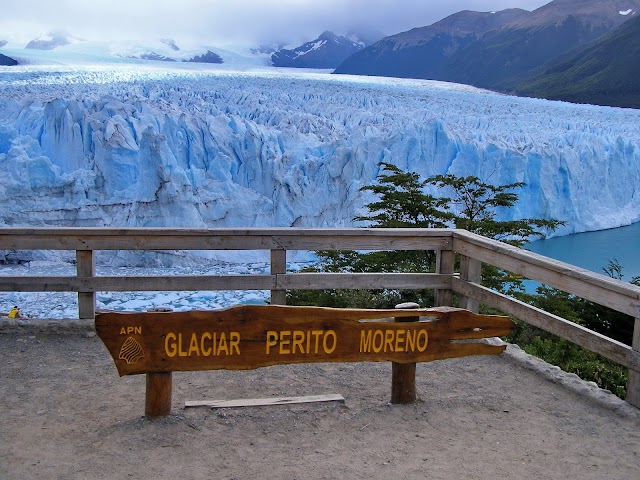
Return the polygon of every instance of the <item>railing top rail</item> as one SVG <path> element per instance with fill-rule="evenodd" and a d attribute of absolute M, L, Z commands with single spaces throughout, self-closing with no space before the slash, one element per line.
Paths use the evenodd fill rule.
<path fill-rule="evenodd" d="M 566 263 L 556 260 L 463 230 L 453 230 L 454 251 L 493 265 L 562 290 L 610 307 L 636 317 L 640 317 L 640 287 Z"/>
<path fill-rule="evenodd" d="M 307 228 L 224 228 L 206 229 L 184 228 L 92 228 L 74 227 L 70 228 L 0 228 L 0 249 L 87 250 L 258 250 L 271 249 L 296 250 L 348 250 L 352 249 L 371 250 L 423 250 L 452 249 L 452 231 L 448 229 L 423 229 L 333 228 L 329 229 Z"/>
<path fill-rule="evenodd" d="M 402 237 L 412 236 L 427 237 L 452 237 L 454 229 L 440 228 L 319 228 L 284 227 L 256 227 L 234 228 L 176 228 L 154 227 L 117 228 L 109 227 L 5 227 L 0 229 L 0 235 L 21 235 L 44 236 L 69 235 L 96 236 L 176 236 L 180 235 L 193 236 L 233 236 L 237 235 L 254 236 L 274 235 L 283 236 L 321 236 L 325 237 L 350 235 L 367 236 Z"/>

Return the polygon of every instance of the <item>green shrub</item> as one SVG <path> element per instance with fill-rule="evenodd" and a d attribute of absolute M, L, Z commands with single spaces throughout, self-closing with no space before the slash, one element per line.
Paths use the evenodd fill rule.
<path fill-rule="evenodd" d="M 621 398 L 625 398 L 628 376 L 627 369 L 604 358 L 592 352 L 586 350 L 568 341 L 521 322 L 517 321 L 516 330 L 505 340 L 519 345 L 526 352 L 560 368 L 565 372 L 574 373 L 584 380 L 595 382 L 599 387 L 610 391 Z"/>

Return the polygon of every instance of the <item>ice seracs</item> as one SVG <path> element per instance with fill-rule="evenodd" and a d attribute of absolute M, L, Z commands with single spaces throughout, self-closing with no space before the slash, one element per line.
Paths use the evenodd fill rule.
<path fill-rule="evenodd" d="M 526 182 L 515 208 L 501 213 L 502 218 L 544 217 L 567 221 L 558 234 L 620 226 L 640 220 L 640 111 L 511 97 L 469 87 L 432 81 L 342 76 L 267 69 L 243 73 L 230 71 L 227 64 L 217 67 L 178 63 L 165 66 L 24 67 L 0 70 L 0 167 L 4 174 L 0 187 L 0 226 L 255 227 L 262 226 L 347 227 L 371 198 L 359 188 L 375 182 L 381 160 L 427 177 L 436 174 L 474 175 L 494 184 Z"/>

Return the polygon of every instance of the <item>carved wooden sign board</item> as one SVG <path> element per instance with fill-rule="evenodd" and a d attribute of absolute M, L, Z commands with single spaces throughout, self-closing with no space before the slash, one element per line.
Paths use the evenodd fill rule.
<path fill-rule="evenodd" d="M 112 356 L 120 375 L 182 371 L 225 369 L 251 369 L 278 364 L 328 362 L 388 361 L 400 363 L 421 362 L 474 355 L 500 354 L 505 347 L 472 342 L 468 340 L 508 335 L 514 323 L 506 317 L 475 314 L 462 309 L 444 308 L 408 310 L 370 310 L 311 307 L 245 305 L 214 311 L 131 313 L 104 312 L 96 314 L 96 330 Z"/>

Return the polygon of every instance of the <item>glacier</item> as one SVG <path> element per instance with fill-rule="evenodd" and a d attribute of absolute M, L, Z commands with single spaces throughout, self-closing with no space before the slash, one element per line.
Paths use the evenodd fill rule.
<path fill-rule="evenodd" d="M 4 175 L 0 188 L 0 226 L 219 227 L 293 226 L 298 227 L 347 227 L 373 197 L 359 188 L 375 182 L 381 160 L 428 177 L 437 174 L 474 175 L 493 184 L 525 182 L 516 207 L 501 213 L 503 218 L 544 217 L 566 221 L 558 235 L 627 225 L 640 220 L 640 110 L 582 105 L 508 96 L 466 86 L 433 81 L 332 75 L 326 73 L 272 68 L 235 70 L 228 67 L 149 64 L 77 65 L 32 65 L 0 68 L 0 167 Z"/>
<path fill-rule="evenodd" d="M 0 226 L 219 227 L 288 226 L 311 227 L 354 227 L 353 219 L 372 198 L 359 188 L 375 182 L 381 160 L 427 176 L 438 174 L 475 175 L 493 184 L 525 181 L 516 207 L 502 213 L 503 218 L 544 217 L 566 221 L 558 235 L 620 226 L 640 221 L 640 110 L 572 104 L 506 96 L 461 85 L 431 81 L 331 75 L 320 72 L 258 67 L 227 56 L 222 66 L 160 65 L 154 62 L 0 67 L 0 167 L 4 175 L 0 187 Z M 267 255 L 242 256 L 194 251 L 197 260 L 183 252 L 161 252 L 140 257 L 121 252 L 98 252 L 98 275 L 261 273 L 269 271 Z M 262 303 L 268 298 L 268 292 L 102 292 L 97 295 L 98 307 L 117 310 L 144 310 L 150 306 L 167 306 L 176 310 L 221 308 L 240 303 Z M 0 312 L 17 305 L 30 318 L 77 317 L 77 298 L 73 293 L 8 293 L 0 294 Z M 3 275 L 73 275 L 72 252 L 0 252 Z M 301 266 L 291 262 L 287 268 L 295 270 Z"/>

